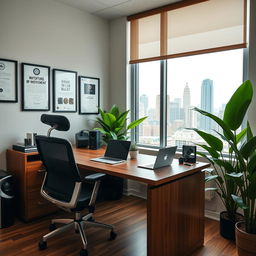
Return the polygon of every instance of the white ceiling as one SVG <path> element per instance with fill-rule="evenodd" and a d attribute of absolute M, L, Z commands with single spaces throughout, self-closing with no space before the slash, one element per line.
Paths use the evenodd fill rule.
<path fill-rule="evenodd" d="M 140 12 L 158 7 L 172 3 L 177 2 L 182 0 L 54 0 L 68 5 L 88 12 L 95 15 L 102 17 L 106 19 L 114 19 L 119 17 L 126 16 Z"/>

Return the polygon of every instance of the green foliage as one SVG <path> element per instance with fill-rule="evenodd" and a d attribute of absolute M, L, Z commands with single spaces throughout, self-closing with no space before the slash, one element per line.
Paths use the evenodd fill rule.
<path fill-rule="evenodd" d="M 138 149 L 137 145 L 134 143 L 132 143 L 130 147 L 130 151 L 137 151 Z"/>
<path fill-rule="evenodd" d="M 246 227 L 246 232 L 256 234 L 256 136 L 254 136 L 250 127 L 249 122 L 244 130 L 238 133 L 238 130 L 241 126 L 253 96 L 253 87 L 250 81 L 245 81 L 236 91 L 232 96 L 226 106 L 223 119 L 205 111 L 195 108 L 194 110 L 203 115 L 208 117 L 218 124 L 222 129 L 222 133 L 216 132 L 218 136 L 229 144 L 229 152 L 227 157 L 223 157 L 223 144 L 220 143 L 219 138 L 196 129 L 193 129 L 198 135 L 202 137 L 207 145 L 199 145 L 209 153 L 209 156 L 201 152 L 202 156 L 209 160 L 213 167 L 210 173 L 210 176 L 206 177 L 206 182 L 212 180 L 216 183 L 216 188 L 208 188 L 206 189 L 216 191 L 222 200 L 228 212 L 230 218 L 234 217 L 238 207 L 243 208 Z"/>
<path fill-rule="evenodd" d="M 102 127 L 94 129 L 100 131 L 103 135 L 103 140 L 107 143 L 109 142 L 108 141 L 112 139 L 117 140 L 124 140 L 128 139 L 127 133 L 132 129 L 133 129 L 145 120 L 148 117 L 144 117 L 139 119 L 132 122 L 126 127 L 127 115 L 128 117 L 129 110 L 125 111 L 121 113 L 119 109 L 116 105 L 113 105 L 109 111 L 109 112 L 103 110 L 99 108 L 100 116 L 101 117 L 97 117 L 97 120 L 98 124 Z"/>
<path fill-rule="evenodd" d="M 251 102 L 253 93 L 252 83 L 248 80 L 247 80 L 240 86 L 232 96 L 230 100 L 227 104 L 225 109 L 223 122 L 224 121 L 230 128 L 230 129 L 234 131 L 238 129 L 241 125 L 244 119 L 244 117 Z"/>

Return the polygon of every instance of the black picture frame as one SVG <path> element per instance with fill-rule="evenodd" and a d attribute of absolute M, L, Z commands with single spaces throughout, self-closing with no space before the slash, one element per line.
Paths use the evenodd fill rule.
<path fill-rule="evenodd" d="M 95 115 L 99 114 L 100 100 L 100 79 L 95 77 L 83 76 L 79 76 L 79 114 L 84 115 Z M 84 87 L 87 85 L 87 88 Z"/>
<path fill-rule="evenodd" d="M 4 88 L 6 85 L 6 80 L 11 79 L 13 79 L 10 86 L 12 91 L 13 97 L 11 95 L 8 99 L 8 96 L 7 99 L 4 99 L 4 94 L 2 97 L 0 94 L 0 103 L 17 103 L 18 101 L 18 79 L 17 81 L 18 75 L 18 61 L 9 59 L 1 58 L 0 58 L 0 93 L 4 93 Z M 14 65 L 14 69 L 12 73 L 9 74 L 5 72 L 4 71 L 8 65 L 6 64 L 12 64 Z M 1 81 L 2 80 L 3 78 L 3 81 Z"/>
<path fill-rule="evenodd" d="M 22 96 L 22 111 L 49 111 L 50 109 L 50 79 L 51 81 L 50 72 L 50 66 L 28 63 L 21 63 L 21 74 Z M 34 101 L 30 106 L 29 100 L 30 96 L 26 96 L 30 93 L 27 87 L 32 83 L 36 85 L 46 85 L 47 91 L 46 89 L 45 94 L 46 95 L 42 94 L 42 87 L 37 87 L 38 93 L 33 87 L 33 91 L 31 96 L 33 96 Z M 42 75 L 42 72 L 44 72 L 44 75 Z M 28 78 L 29 73 L 30 71 L 30 75 Z M 42 105 L 44 106 L 46 107 L 42 107 Z"/>
<path fill-rule="evenodd" d="M 75 71 L 59 69 L 54 69 L 52 70 L 53 82 L 53 112 L 72 113 L 78 112 L 77 111 L 77 72 Z M 60 83 L 59 78 L 58 76 L 62 76 L 60 75 L 64 76 L 65 80 L 62 80 L 62 84 Z M 59 89 L 61 86 L 67 87 L 61 92 L 60 93 Z M 70 87 L 71 92 L 67 92 L 69 87 Z M 70 95 L 67 94 L 69 93 Z M 73 107 L 71 106 L 74 105 Z"/>

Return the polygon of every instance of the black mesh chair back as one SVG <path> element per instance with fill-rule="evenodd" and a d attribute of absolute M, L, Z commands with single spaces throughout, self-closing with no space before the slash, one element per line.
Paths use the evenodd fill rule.
<path fill-rule="evenodd" d="M 46 174 L 44 182 L 42 188 L 49 196 L 59 201 L 66 202 L 70 202 L 72 198 L 76 184 L 81 183 L 81 179 L 74 157 L 71 145 L 67 140 L 59 138 L 42 136 L 36 136 L 36 141 L 37 147 L 43 163 L 46 169 Z"/>

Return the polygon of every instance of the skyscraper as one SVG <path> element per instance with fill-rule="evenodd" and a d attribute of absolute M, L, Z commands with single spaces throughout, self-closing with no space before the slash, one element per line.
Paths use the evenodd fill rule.
<path fill-rule="evenodd" d="M 188 85 L 188 83 L 187 82 L 185 88 L 184 86 L 183 97 L 183 101 L 184 117 L 184 125 L 186 128 L 190 128 L 191 126 L 191 110 L 190 112 L 191 104 L 191 100 L 190 89 Z"/>
<path fill-rule="evenodd" d="M 148 96 L 146 94 L 142 94 L 140 97 L 140 108 L 141 116 L 145 116 L 148 115 Z"/>
<path fill-rule="evenodd" d="M 202 81 L 201 90 L 201 109 L 206 111 L 210 113 L 213 113 L 213 81 L 209 79 L 206 79 Z M 200 119 L 200 128 L 206 131 L 210 131 L 212 127 L 211 119 L 207 117 L 203 116 L 201 116 Z"/>
<path fill-rule="evenodd" d="M 178 102 L 173 101 L 171 102 L 170 103 L 170 122 L 172 122 L 176 120 L 179 120 L 180 118 L 180 106 Z"/>

